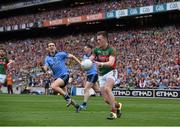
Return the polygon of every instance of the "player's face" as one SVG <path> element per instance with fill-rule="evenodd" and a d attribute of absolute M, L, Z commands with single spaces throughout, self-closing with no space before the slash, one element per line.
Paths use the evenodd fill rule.
<path fill-rule="evenodd" d="M 5 54 L 4 50 L 0 50 L 0 56 L 4 56 Z"/>
<path fill-rule="evenodd" d="M 104 47 L 104 46 L 106 43 L 105 37 L 101 35 L 98 35 L 97 38 L 97 46 L 100 48 Z"/>
<path fill-rule="evenodd" d="M 56 51 L 56 47 L 54 43 L 49 43 L 48 46 L 48 50 L 51 54 L 52 53 Z"/>

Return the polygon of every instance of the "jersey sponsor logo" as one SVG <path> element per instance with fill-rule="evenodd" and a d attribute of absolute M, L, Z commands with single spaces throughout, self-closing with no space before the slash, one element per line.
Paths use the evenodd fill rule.
<path fill-rule="evenodd" d="M 100 55 L 97 57 L 99 61 L 104 62 L 110 61 L 109 60 L 109 56 L 102 56 Z"/>

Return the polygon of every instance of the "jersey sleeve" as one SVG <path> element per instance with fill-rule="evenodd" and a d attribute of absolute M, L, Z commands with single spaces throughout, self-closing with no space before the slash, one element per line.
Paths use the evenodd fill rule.
<path fill-rule="evenodd" d="M 58 55 L 58 57 L 64 59 L 68 58 L 68 55 L 70 55 L 66 52 L 59 52 Z"/>
<path fill-rule="evenodd" d="M 110 56 L 116 56 L 116 49 L 115 48 L 111 48 L 110 52 Z"/>

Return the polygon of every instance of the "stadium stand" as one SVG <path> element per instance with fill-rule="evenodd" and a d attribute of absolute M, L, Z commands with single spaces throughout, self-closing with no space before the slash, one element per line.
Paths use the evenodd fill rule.
<path fill-rule="evenodd" d="M 156 4 L 165 3 L 175 1 L 179 1 L 177 0 L 143 0 L 137 1 L 133 0 L 125 0 L 127 1 L 121 0 L 116 0 L 108 1 L 110 0 L 106 0 L 102 2 L 98 2 L 90 4 L 76 5 L 72 5 L 72 7 L 67 6 L 60 8 L 59 9 L 59 4 L 56 6 L 39 8 L 38 11 L 38 12 L 30 14 L 20 15 L 11 16 L 5 15 L 5 18 L 0 19 L 0 26 L 5 25 L 11 25 L 27 23 L 46 20 L 51 20 L 69 17 L 73 17 L 91 14 L 95 14 L 101 12 L 110 11 L 120 9 L 131 8 L 135 7 L 146 6 Z M 28 11 L 28 13 L 31 13 L 31 11 Z"/>

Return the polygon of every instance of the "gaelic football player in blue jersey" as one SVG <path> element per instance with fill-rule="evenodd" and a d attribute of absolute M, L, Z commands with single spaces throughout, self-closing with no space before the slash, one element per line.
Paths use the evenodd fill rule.
<path fill-rule="evenodd" d="M 56 46 L 54 43 L 49 43 L 47 49 L 49 53 L 46 57 L 44 63 L 41 62 L 40 65 L 43 71 L 46 72 L 50 69 L 52 71 L 53 75 L 53 76 L 55 80 L 51 85 L 52 89 L 57 92 L 60 93 L 61 96 L 63 96 L 67 103 L 67 107 L 68 106 L 72 104 L 75 108 L 77 113 L 78 111 L 79 113 L 80 106 L 73 100 L 71 98 L 67 93 L 67 86 L 69 78 L 69 70 L 65 63 L 67 58 L 71 58 L 78 62 L 80 64 L 81 64 L 79 60 L 73 55 L 66 52 L 62 51 L 61 52 L 57 51 Z"/>
<path fill-rule="evenodd" d="M 100 90 L 100 89 L 97 83 L 98 79 L 98 75 L 96 65 L 94 62 L 92 68 L 86 71 L 87 78 L 86 79 L 84 90 L 84 102 L 80 105 L 81 109 L 82 109 L 86 110 L 87 108 L 87 103 L 89 99 L 90 95 L 90 89 L 93 88 L 96 93 L 101 91 Z M 88 59 L 89 59 L 89 58 L 92 54 L 92 46 L 90 45 L 88 45 L 84 47 L 84 53 L 83 60 Z"/>

